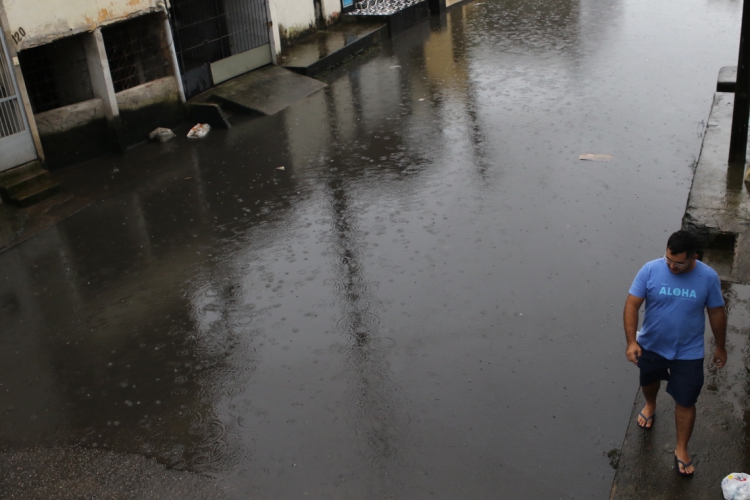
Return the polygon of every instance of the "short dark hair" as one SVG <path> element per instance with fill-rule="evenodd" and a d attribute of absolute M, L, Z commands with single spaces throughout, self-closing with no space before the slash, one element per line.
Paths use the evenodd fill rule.
<path fill-rule="evenodd" d="M 692 257 L 699 252 L 700 242 L 694 234 L 684 230 L 679 230 L 671 235 L 668 240 L 667 247 L 671 252 L 673 254 L 677 254 L 686 253 L 688 258 Z"/>

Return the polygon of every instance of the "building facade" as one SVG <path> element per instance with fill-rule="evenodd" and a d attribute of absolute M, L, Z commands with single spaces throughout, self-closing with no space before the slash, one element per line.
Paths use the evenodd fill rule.
<path fill-rule="evenodd" d="M 262 66 L 275 63 L 283 45 L 301 35 L 335 22 L 341 10 L 341 0 L 50 0 L 36 4 L 22 0 L 0 0 L 0 25 L 3 43 L 0 52 L 0 172 L 39 158 L 52 168 L 64 166 L 112 151 L 122 151 L 146 138 L 147 133 L 157 127 L 172 127 L 185 120 L 185 100 L 219 83 Z"/>

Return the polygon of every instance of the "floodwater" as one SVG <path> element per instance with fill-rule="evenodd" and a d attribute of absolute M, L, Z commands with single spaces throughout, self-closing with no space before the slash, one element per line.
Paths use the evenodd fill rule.
<path fill-rule="evenodd" d="M 103 159 L 86 166 L 114 182 L 130 175 L 136 179 L 92 206 L 0 256 L 0 443 L 4 452 L 75 446 L 151 457 L 171 469 L 210 476 L 227 498 L 400 498 L 607 498 L 614 473 L 606 453 L 621 446 L 637 387 L 636 369 L 625 361 L 620 311 L 630 283 L 641 263 L 661 255 L 668 234 L 679 228 L 719 67 L 736 63 L 741 3 L 733 0 L 476 0 L 420 25 L 322 77 L 330 86 L 273 117 L 235 117 L 233 129 L 215 130 L 203 141 L 141 145 L 123 158 Z M 614 155 L 610 162 L 579 161 L 583 153 Z"/>

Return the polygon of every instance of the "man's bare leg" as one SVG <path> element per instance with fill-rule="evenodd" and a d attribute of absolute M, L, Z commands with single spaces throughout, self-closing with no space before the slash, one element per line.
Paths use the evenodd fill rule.
<path fill-rule="evenodd" d="M 675 419 L 676 425 L 677 445 L 675 451 L 677 458 L 687 464 L 691 461 L 688 453 L 687 446 L 692 433 L 696 417 L 696 406 L 686 407 L 676 404 L 675 407 Z M 680 465 L 680 470 L 688 474 L 692 474 L 695 470 L 693 465 L 689 465 L 683 470 Z"/>
<path fill-rule="evenodd" d="M 656 406 L 656 400 L 660 387 L 660 381 L 657 381 L 647 386 L 642 386 L 642 390 L 646 403 L 644 407 L 641 411 L 641 413 L 645 418 L 640 415 L 638 417 L 638 425 L 643 428 L 650 428 L 653 424 L 653 419 L 645 420 L 654 415 Z"/>

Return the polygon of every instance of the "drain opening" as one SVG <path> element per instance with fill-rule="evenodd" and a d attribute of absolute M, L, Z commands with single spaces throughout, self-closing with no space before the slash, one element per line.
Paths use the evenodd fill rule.
<path fill-rule="evenodd" d="M 721 276 L 731 276 L 734 260 L 737 235 L 734 233 L 718 233 L 708 243 L 703 253 L 703 262 L 712 267 Z"/>

